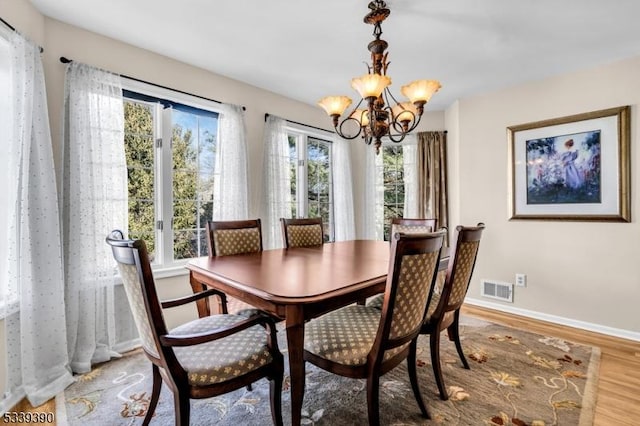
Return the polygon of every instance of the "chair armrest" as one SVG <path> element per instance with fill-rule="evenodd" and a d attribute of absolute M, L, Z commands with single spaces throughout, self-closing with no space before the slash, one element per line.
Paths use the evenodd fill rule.
<path fill-rule="evenodd" d="M 255 315 L 247 319 L 227 327 L 220 328 L 207 332 L 181 335 L 174 335 L 168 334 L 159 336 L 160 343 L 164 346 L 174 347 L 177 346 L 190 346 L 204 343 L 220 339 L 239 332 L 256 325 L 262 325 L 269 329 L 270 333 L 270 339 L 274 340 L 276 330 L 274 321 L 269 317 L 262 315 Z"/>
<path fill-rule="evenodd" d="M 205 297 L 214 296 L 219 296 L 226 300 L 226 295 L 222 292 L 216 289 L 208 289 L 188 296 L 167 300 L 161 302 L 161 308 L 170 308 L 183 305 L 187 303 L 193 302 Z"/>

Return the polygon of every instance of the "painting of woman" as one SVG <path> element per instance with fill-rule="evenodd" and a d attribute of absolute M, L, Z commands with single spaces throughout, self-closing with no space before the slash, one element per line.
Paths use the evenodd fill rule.
<path fill-rule="evenodd" d="M 564 144 L 566 151 L 560 155 L 564 170 L 564 182 L 565 186 L 574 189 L 580 188 L 584 183 L 584 179 L 580 171 L 575 164 L 578 154 L 577 150 L 572 150 L 574 143 L 573 139 L 569 139 Z"/>

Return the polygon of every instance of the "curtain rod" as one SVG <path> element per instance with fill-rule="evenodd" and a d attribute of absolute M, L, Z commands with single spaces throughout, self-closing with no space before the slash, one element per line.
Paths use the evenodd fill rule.
<path fill-rule="evenodd" d="M 314 126 L 302 123 L 287 119 L 283 119 L 286 121 L 290 123 L 310 128 L 318 130 L 329 133 L 335 133 L 335 132 Z M 265 113 L 265 122 L 270 115 L 269 113 Z"/>
<path fill-rule="evenodd" d="M 198 95 L 188 92 L 176 89 L 151 82 L 133 77 L 127 76 L 128 75 L 118 74 L 122 77 L 139 82 L 172 91 L 183 94 L 195 97 L 201 99 L 217 103 L 222 104 L 222 102 L 218 100 L 213 99 Z M 62 56 L 59 59 L 61 63 L 66 64 L 74 61 L 63 56 Z M 242 111 L 246 110 L 246 106 L 242 106 Z"/>
<path fill-rule="evenodd" d="M 10 24 L 4 19 L 1 16 L 0 18 L 0 22 L 2 22 L 6 27 L 15 32 L 19 32 L 15 29 L 15 27 Z M 45 50 L 43 48 L 42 46 L 38 46 L 39 49 L 41 53 Z"/>

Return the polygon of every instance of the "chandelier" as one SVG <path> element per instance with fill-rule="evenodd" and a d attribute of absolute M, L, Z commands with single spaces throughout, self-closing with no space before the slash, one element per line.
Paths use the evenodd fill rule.
<path fill-rule="evenodd" d="M 328 96 L 321 99 L 318 103 L 332 119 L 335 131 L 344 139 L 354 139 L 361 134 L 367 146 L 375 141 L 376 153 L 379 153 L 382 138 L 386 136 L 392 141 L 397 143 L 402 141 L 404 137 L 418 126 L 424 110 L 424 106 L 441 86 L 438 80 L 417 80 L 401 87 L 401 92 L 410 101 L 398 102 L 389 89 L 392 80 L 387 74 L 388 63 L 386 50 L 389 44 L 380 38 L 382 34 L 381 23 L 390 15 L 390 10 L 383 0 L 374 0 L 368 4 L 370 11 L 364 18 L 365 23 L 374 25 L 373 35 L 375 39 L 368 44 L 368 49 L 371 53 L 371 65 L 367 64 L 368 72 L 360 77 L 352 79 L 351 86 L 362 96 L 360 101 L 340 122 L 340 118 L 352 102 L 348 96 Z M 354 130 L 349 132 L 349 127 Z M 361 106 L 366 101 L 365 105 Z"/>

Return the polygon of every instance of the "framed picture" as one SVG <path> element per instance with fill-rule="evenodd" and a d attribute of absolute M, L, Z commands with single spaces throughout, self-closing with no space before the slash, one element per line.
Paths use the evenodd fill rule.
<path fill-rule="evenodd" d="M 508 127 L 511 188 L 511 219 L 595 221 L 609 221 L 630 222 L 630 106 L 624 106 L 603 110 Z"/>

